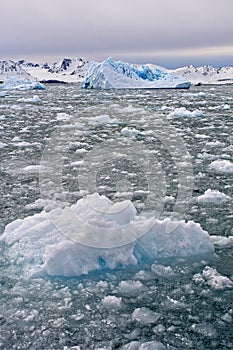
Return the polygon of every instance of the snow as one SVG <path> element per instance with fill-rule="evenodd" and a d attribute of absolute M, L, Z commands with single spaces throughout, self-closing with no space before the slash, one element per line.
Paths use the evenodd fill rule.
<path fill-rule="evenodd" d="M 158 68 L 154 71 L 148 66 L 144 65 L 137 67 L 128 63 L 124 63 L 120 61 L 117 62 L 112 60 L 112 58 L 108 58 L 101 63 L 95 62 L 91 62 L 88 66 L 83 84 L 83 88 L 108 89 L 142 89 L 171 88 L 190 88 L 190 82 L 176 75 L 163 71 Z"/>
<path fill-rule="evenodd" d="M 177 222 L 173 231 L 168 233 L 167 226 L 171 224 L 170 218 L 162 221 L 156 219 L 142 220 L 136 214 L 136 210 L 130 200 L 114 203 L 104 196 L 93 194 L 79 200 L 70 207 L 53 209 L 48 213 L 44 211 L 25 218 L 16 220 L 6 226 L 0 240 L 6 242 L 8 258 L 28 276 L 43 276 L 47 275 L 56 276 L 78 276 L 95 270 L 114 269 L 120 266 L 134 265 L 146 260 L 153 261 L 158 258 L 186 257 L 208 253 L 212 253 L 214 249 L 207 232 L 202 229 L 199 224 L 192 222 Z M 143 290 L 143 284 L 137 280 L 136 285 L 122 281 L 118 288 L 128 293 L 130 288 Z M 25 172 L 34 173 L 42 170 L 37 166 L 24 167 Z"/>
<path fill-rule="evenodd" d="M 45 88 L 46 87 L 42 84 L 38 82 L 34 82 L 30 80 L 15 76 L 12 76 L 5 79 L 3 84 L 0 84 L 0 89 L 5 90 L 44 90 Z"/>
<path fill-rule="evenodd" d="M 191 65 L 192 66 L 187 66 L 176 69 L 177 70 L 172 70 L 173 73 L 178 74 L 188 79 L 193 83 L 191 84 L 219 84 L 217 85 L 228 84 L 233 83 L 233 67 L 229 66 L 227 66 L 219 68 L 215 68 L 209 65 L 197 67 L 195 67 Z"/>
<path fill-rule="evenodd" d="M 177 108 L 172 112 L 167 115 L 167 118 L 170 119 L 182 117 L 202 117 L 203 115 L 203 113 L 197 109 L 193 111 L 192 112 L 188 110 L 184 107 L 179 107 L 181 108 Z"/>
<path fill-rule="evenodd" d="M 209 203 L 214 202 L 215 204 L 218 203 L 220 204 L 225 201 L 230 199 L 230 197 L 221 192 L 217 190 L 213 190 L 210 189 L 206 190 L 204 194 L 200 196 L 197 197 L 197 201 L 200 203 Z"/>
<path fill-rule="evenodd" d="M 233 163 L 231 161 L 227 160 L 215 160 L 210 164 L 210 168 L 211 168 L 220 172 L 233 173 Z"/>

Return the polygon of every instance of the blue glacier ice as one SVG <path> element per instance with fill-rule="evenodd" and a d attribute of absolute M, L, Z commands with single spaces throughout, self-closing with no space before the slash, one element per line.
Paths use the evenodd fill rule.
<path fill-rule="evenodd" d="M 158 68 L 153 71 L 149 66 L 145 65 L 137 66 L 119 61 L 115 62 L 112 58 L 108 58 L 101 63 L 95 62 L 90 62 L 88 66 L 83 84 L 83 88 L 108 89 L 145 89 L 168 88 L 188 88 L 192 85 L 190 82 L 179 76 L 171 73 L 166 72 Z"/>

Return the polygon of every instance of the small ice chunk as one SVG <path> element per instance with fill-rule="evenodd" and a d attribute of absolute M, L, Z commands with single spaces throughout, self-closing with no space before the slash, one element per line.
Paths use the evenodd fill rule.
<path fill-rule="evenodd" d="M 122 305 L 122 298 L 121 298 L 114 296 L 106 296 L 102 299 L 102 303 L 106 308 L 111 309 L 120 309 Z"/>
<path fill-rule="evenodd" d="M 161 316 L 161 314 L 153 311 L 145 307 L 141 307 L 143 308 L 136 308 L 132 314 L 132 320 L 135 321 L 136 321 L 144 325 L 148 325 L 157 323 Z"/>
<path fill-rule="evenodd" d="M 210 168 L 214 169 L 221 172 L 233 173 L 233 163 L 231 161 L 227 160 L 217 160 L 213 161 L 210 165 Z"/>
<path fill-rule="evenodd" d="M 197 324 L 193 324 L 191 327 L 192 331 L 201 335 L 208 338 L 215 338 L 217 335 L 217 333 L 215 329 L 212 324 L 208 323 L 203 321 L 203 322 Z"/>
<path fill-rule="evenodd" d="M 221 203 L 230 199 L 230 197 L 221 192 L 217 190 L 213 190 L 210 189 L 206 190 L 204 194 L 200 196 L 197 197 L 197 201 L 200 203 L 210 203 L 212 202 L 221 204 Z"/>
<path fill-rule="evenodd" d="M 56 119 L 60 121 L 65 121 L 70 119 L 71 117 L 72 119 L 72 116 L 66 113 L 57 113 L 57 115 Z"/>
<path fill-rule="evenodd" d="M 205 280 L 210 287 L 216 290 L 220 290 L 229 289 L 233 288 L 233 283 L 228 277 L 224 276 L 217 272 L 217 270 L 208 266 L 206 266 L 202 273 L 202 275 Z"/>
<path fill-rule="evenodd" d="M 163 334 L 166 330 L 165 326 L 163 324 L 160 324 L 156 325 L 154 328 L 153 326 L 153 331 L 154 333 L 160 335 L 158 334 Z"/>
<path fill-rule="evenodd" d="M 139 281 L 135 281 L 130 280 L 126 281 L 121 281 L 118 286 L 118 288 L 119 292 L 125 295 L 132 296 L 137 295 L 141 292 L 145 290 L 145 288 L 143 284 Z"/>
<path fill-rule="evenodd" d="M 121 347 L 121 350 L 165 350 L 167 349 L 162 343 L 158 341 L 154 341 L 144 342 L 145 343 L 138 341 L 133 341 Z"/>
<path fill-rule="evenodd" d="M 181 108 L 177 108 L 172 112 L 167 115 L 167 118 L 170 119 L 182 117 L 202 117 L 203 115 L 203 113 L 199 110 L 195 109 L 197 110 L 192 111 L 192 112 L 188 110 L 184 107 L 179 107 Z"/>
<path fill-rule="evenodd" d="M 151 270 L 156 276 L 161 277 L 168 278 L 173 277 L 176 275 L 170 266 L 167 266 L 154 264 L 151 266 Z"/>
<path fill-rule="evenodd" d="M 22 98 L 17 100 L 18 102 L 29 103 L 40 103 L 41 101 L 41 99 L 36 95 L 35 95 L 31 98 Z"/>
<path fill-rule="evenodd" d="M 39 210 L 44 208 L 45 206 L 45 200 L 44 200 L 40 198 L 36 200 L 36 201 L 25 206 L 25 209 L 30 210 L 37 210 L 35 209 Z"/>
<path fill-rule="evenodd" d="M 34 174 L 38 174 L 36 173 L 48 171 L 48 168 L 44 166 L 40 165 L 31 165 L 24 167 L 22 170 L 23 173 Z"/>
<path fill-rule="evenodd" d="M 110 124 L 119 123 L 119 120 L 116 118 L 112 118 L 108 115 L 100 115 L 98 116 L 89 118 L 88 120 L 88 124 L 93 125 L 93 126 L 96 125 Z"/>
<path fill-rule="evenodd" d="M 8 145 L 5 143 L 0 142 L 0 149 L 7 147 Z"/>

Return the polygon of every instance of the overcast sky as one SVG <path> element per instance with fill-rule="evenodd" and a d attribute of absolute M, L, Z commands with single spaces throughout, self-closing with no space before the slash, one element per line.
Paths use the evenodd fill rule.
<path fill-rule="evenodd" d="M 187 64 L 233 65 L 233 0 L 92 0 L 0 0 L 1 27 L 0 34 L 0 59 L 33 58 L 43 61 L 61 58 L 65 56 L 80 57 L 90 60 L 101 60 L 109 56 L 135 63 L 155 63 L 169 67 L 175 67 Z"/>

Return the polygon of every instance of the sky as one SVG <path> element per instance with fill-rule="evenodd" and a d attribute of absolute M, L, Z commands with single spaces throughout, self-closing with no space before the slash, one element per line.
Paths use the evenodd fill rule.
<path fill-rule="evenodd" d="M 155 63 L 169 68 L 173 68 L 189 64 L 198 65 L 210 64 L 214 66 L 233 65 L 233 0 L 76 0 L 0 0 L 1 25 L 0 36 L 0 59 L 29 59 L 42 62 L 58 60 L 64 57 L 81 57 L 87 60 L 102 60 L 110 56 L 117 60 L 127 61 L 133 63 Z"/>

